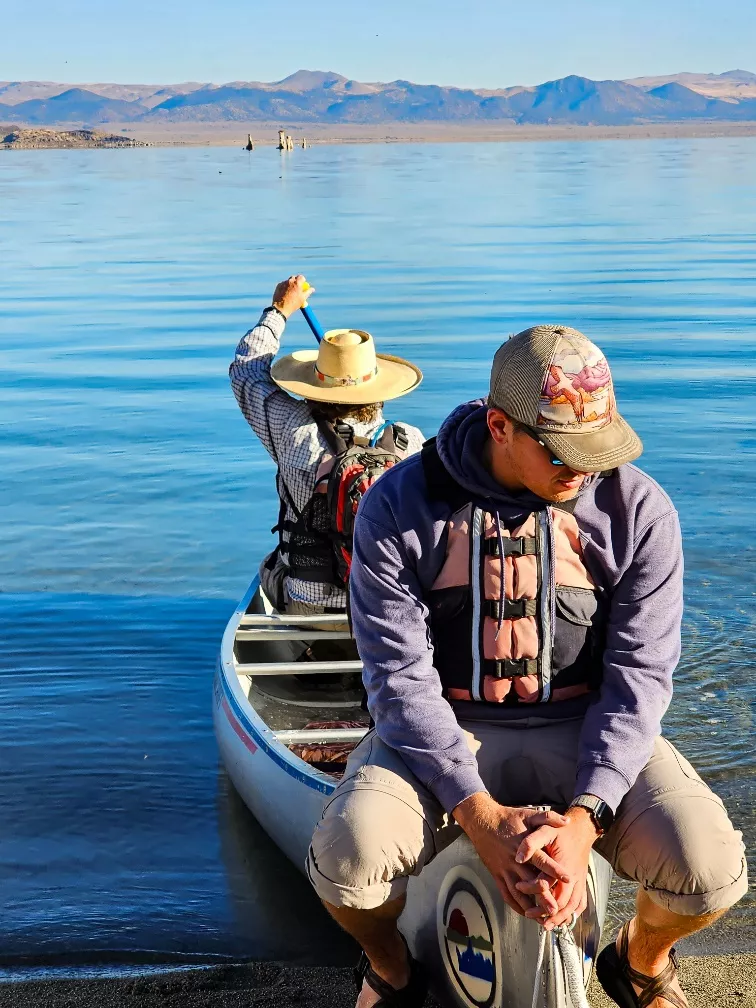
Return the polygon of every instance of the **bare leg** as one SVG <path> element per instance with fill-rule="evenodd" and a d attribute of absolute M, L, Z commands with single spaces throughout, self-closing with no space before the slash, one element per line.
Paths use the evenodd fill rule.
<path fill-rule="evenodd" d="M 338 924 L 358 942 L 365 952 L 374 971 L 391 986 L 398 990 L 406 986 L 410 978 L 406 949 L 397 927 L 397 921 L 406 903 L 403 896 L 371 910 L 360 910 L 334 906 L 323 900 L 325 907 Z M 379 1001 L 379 995 L 365 984 L 358 998 L 356 1008 L 370 1008 Z"/>
<path fill-rule="evenodd" d="M 657 976 L 668 964 L 670 951 L 678 940 L 708 927 L 727 911 L 721 911 L 697 917 L 679 915 L 663 908 L 652 901 L 643 889 L 639 888 L 636 900 L 636 915 L 630 923 L 628 957 L 631 967 L 648 976 Z M 669 1002 L 662 998 L 656 998 L 650 1008 L 669 1008 Z M 670 987 L 685 1000 L 677 980 Z M 636 995 L 640 990 L 636 987 Z"/>

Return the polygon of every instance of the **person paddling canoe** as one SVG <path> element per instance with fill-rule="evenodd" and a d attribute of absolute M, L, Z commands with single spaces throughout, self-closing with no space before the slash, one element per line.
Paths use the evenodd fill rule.
<path fill-rule="evenodd" d="M 409 393 L 421 383 L 421 370 L 400 358 L 377 353 L 371 335 L 358 330 L 334 330 L 325 334 L 317 350 L 300 350 L 274 361 L 288 319 L 316 293 L 299 273 L 277 284 L 270 307 L 239 343 L 229 371 L 232 389 L 244 416 L 278 467 L 277 484 L 281 505 L 278 526 L 279 546 L 261 567 L 261 584 L 268 598 L 278 610 L 303 615 L 344 612 L 346 608 L 346 582 L 351 554 L 351 528 L 340 536 L 334 525 L 338 516 L 328 513 L 329 502 L 339 495 L 327 492 L 341 473 L 337 463 L 351 447 L 362 448 L 360 459 L 373 465 L 372 471 L 419 451 L 425 438 L 413 425 L 384 419 L 383 403 Z"/>
<path fill-rule="evenodd" d="M 632 462 L 643 452 L 640 440 L 617 410 L 610 370 L 602 351 L 578 331 L 561 325 L 539 325 L 510 338 L 495 354 L 488 399 L 457 407 L 422 453 L 392 469 L 367 493 L 357 518 L 351 579 L 351 611 L 374 728 L 357 747 L 314 833 L 306 869 L 314 887 L 335 920 L 362 945 L 358 1007 L 420 1008 L 426 997 L 426 981 L 397 929 L 408 880 L 464 830 L 513 910 L 553 930 L 586 908 L 586 876 L 592 847 L 605 857 L 621 877 L 639 883 L 635 915 L 598 958 L 597 976 L 610 997 L 624 1008 L 684 1008 L 673 949 L 675 941 L 710 925 L 748 891 L 743 844 L 721 801 L 659 731 L 680 653 L 683 555 L 677 513 L 667 494 Z"/>

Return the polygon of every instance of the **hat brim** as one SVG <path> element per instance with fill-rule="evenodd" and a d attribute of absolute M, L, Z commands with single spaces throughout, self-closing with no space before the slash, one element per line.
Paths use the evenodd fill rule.
<path fill-rule="evenodd" d="M 612 469 L 636 459 L 642 454 L 643 448 L 642 441 L 630 426 L 620 415 L 616 414 L 613 420 L 605 427 L 597 431 L 589 433 L 563 434 L 541 427 L 536 428 L 542 440 L 562 462 L 580 472 L 593 473 Z"/>
<path fill-rule="evenodd" d="M 316 379 L 314 365 L 318 355 L 318 350 L 300 350 L 277 360 L 271 368 L 271 377 L 278 386 L 291 394 L 316 401 L 360 405 L 366 405 L 395 399 L 410 392 L 421 383 L 423 375 L 419 368 L 401 358 L 377 353 L 377 374 L 367 381 L 354 385 L 326 387 Z"/>

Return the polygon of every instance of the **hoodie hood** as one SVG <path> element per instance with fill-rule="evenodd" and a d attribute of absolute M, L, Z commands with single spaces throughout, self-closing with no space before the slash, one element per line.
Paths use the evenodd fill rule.
<path fill-rule="evenodd" d="M 461 405 L 454 410 L 442 424 L 437 435 L 436 444 L 440 459 L 452 477 L 475 497 L 480 505 L 493 510 L 506 509 L 512 513 L 540 510 L 551 504 L 528 490 L 517 493 L 510 491 L 495 480 L 486 467 L 484 461 L 484 451 L 489 435 L 486 421 L 488 406 L 485 400 L 479 399 Z M 597 477 L 588 477 L 578 492 L 578 496 L 585 492 Z"/>

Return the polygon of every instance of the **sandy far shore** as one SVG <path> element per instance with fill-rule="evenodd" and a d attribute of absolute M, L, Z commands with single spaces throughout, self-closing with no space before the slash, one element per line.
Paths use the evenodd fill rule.
<path fill-rule="evenodd" d="M 224 966 L 119 980 L 84 980 L 32 981 L 0 985 L 0 1008 L 165 1008 L 353 1008 L 355 999 L 350 970 L 342 969 L 288 966 L 272 963 L 259 963 L 243 966 Z M 740 954 L 728 956 L 683 959 L 681 977 L 691 1008 L 756 1008 L 756 954 Z M 614 1005 L 594 983 L 588 995 L 592 1008 L 610 1008 Z M 438 1008 L 437 1004 L 429 1002 L 426 1008 Z"/>
<path fill-rule="evenodd" d="M 510 124 L 450 123 L 343 125 L 224 122 L 220 123 L 185 123 L 163 124 L 147 123 L 107 124 L 103 129 L 158 146 L 218 146 L 243 147 L 250 132 L 257 146 L 275 146 L 278 142 L 278 128 L 282 125 L 298 145 L 304 136 L 309 144 L 484 142 L 572 141 L 733 137 L 756 136 L 756 122 L 729 123 L 723 122 L 693 122 L 616 127 L 594 126 L 514 126 Z M 80 129 L 81 124 L 60 124 L 55 129 Z M 0 136 L 11 130 L 0 125 Z"/>
<path fill-rule="evenodd" d="M 575 141 L 688 137 L 756 136 L 756 122 L 743 123 L 691 123 L 620 127 L 588 127 L 566 126 L 518 127 L 513 125 L 440 123 L 361 125 L 278 124 L 230 123 L 210 124 L 120 125 L 112 132 L 125 132 L 132 138 L 162 146 L 184 145 L 191 146 L 244 146 L 249 132 L 257 146 L 277 146 L 279 125 L 293 137 L 296 146 L 304 136 L 309 144 L 399 143 Z"/>

